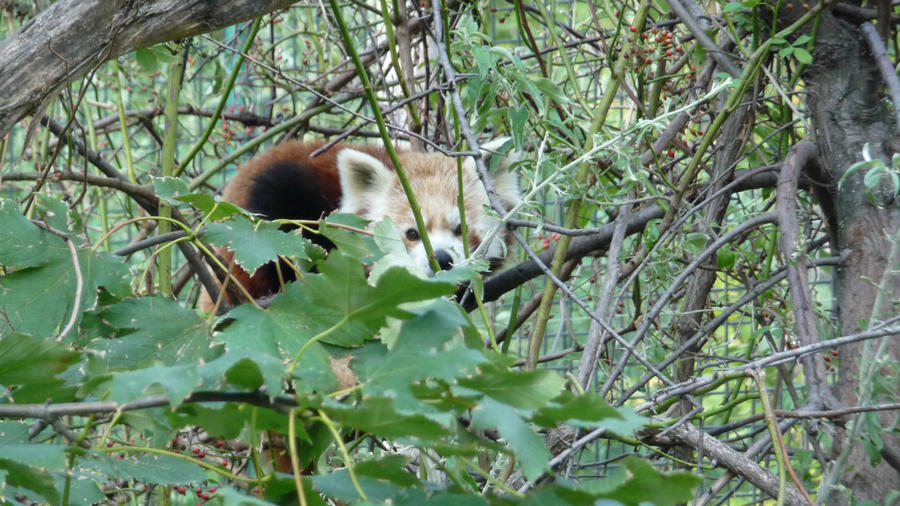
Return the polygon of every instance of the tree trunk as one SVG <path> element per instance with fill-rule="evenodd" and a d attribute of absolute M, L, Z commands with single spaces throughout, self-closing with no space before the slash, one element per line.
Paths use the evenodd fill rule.
<path fill-rule="evenodd" d="M 900 224 L 900 201 L 888 197 L 873 203 L 863 183 L 864 170 L 851 174 L 838 189 L 837 183 L 852 163 L 862 159 L 863 146 L 868 142 L 871 155 L 890 163 L 891 153 L 884 149 L 897 133 L 883 99 L 884 83 L 870 54 L 862 41 L 857 28 L 841 21 L 826 12 L 823 16 L 815 46 L 814 61 L 804 74 L 809 90 L 808 101 L 821 168 L 830 180 L 836 218 L 833 250 L 849 254 L 847 260 L 836 272 L 835 293 L 841 335 L 858 333 L 861 323 L 870 326 L 898 313 L 896 298 L 900 291 L 900 277 L 897 273 Z M 834 461 L 843 452 L 850 452 L 838 477 L 842 485 L 848 488 L 855 501 L 870 500 L 879 501 L 900 484 L 900 474 L 889 463 L 900 444 L 900 439 L 886 432 L 881 433 L 885 445 L 884 458 L 876 467 L 871 464 L 860 438 L 848 441 L 848 432 L 842 430 L 836 436 Z M 884 355 L 896 360 L 900 357 L 900 340 L 888 336 L 885 341 L 855 344 L 841 349 L 837 395 L 846 407 L 873 401 L 860 392 L 873 386 L 866 383 L 865 370 L 874 362 L 864 357 L 864 349 L 882 346 Z M 841 504 L 846 500 L 833 488 L 831 494 L 818 500 L 825 504 Z M 888 412 L 879 416 L 882 427 L 889 428 L 896 424 L 897 414 Z"/>

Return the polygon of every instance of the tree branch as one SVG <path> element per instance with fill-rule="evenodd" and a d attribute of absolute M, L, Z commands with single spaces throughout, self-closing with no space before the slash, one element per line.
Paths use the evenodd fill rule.
<path fill-rule="evenodd" d="M 196 0 L 65 0 L 54 3 L 17 31 L 0 43 L 0 97 L 0 137 L 6 134 L 16 122 L 37 110 L 69 82 L 108 60 L 128 52 L 162 42 L 184 38 L 218 29 L 251 19 L 265 13 L 291 5 L 294 0 L 222 0 L 215 2 Z"/>

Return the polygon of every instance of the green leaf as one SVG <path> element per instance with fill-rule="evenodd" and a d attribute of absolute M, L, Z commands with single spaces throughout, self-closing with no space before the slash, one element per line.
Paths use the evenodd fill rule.
<path fill-rule="evenodd" d="M 646 423 L 647 419 L 636 415 L 630 407 L 618 408 L 611 407 L 597 392 L 589 392 L 577 396 L 569 391 L 565 391 L 549 404 L 540 408 L 533 418 L 535 422 L 546 427 L 551 427 L 562 423 L 588 429 L 604 428 L 616 434 L 631 435 Z"/>
<path fill-rule="evenodd" d="M 110 369 L 128 369 L 150 367 L 158 364 L 171 365 L 182 363 L 197 364 L 218 354 L 216 349 L 210 347 L 210 331 L 206 322 L 193 311 L 182 307 L 172 300 L 164 297 L 148 296 L 124 301 L 100 312 L 101 318 L 117 331 L 115 339 L 105 339 L 91 343 L 90 348 L 101 353 Z"/>
<path fill-rule="evenodd" d="M 484 397 L 472 412 L 472 425 L 479 429 L 497 429 L 501 436 L 508 441 L 527 479 L 536 481 L 544 472 L 549 470 L 550 453 L 541 437 L 537 435 L 515 410 L 508 405 L 496 401 L 489 397 Z"/>
<path fill-rule="evenodd" d="M 40 469 L 52 471 L 60 471 L 66 469 L 67 465 L 65 452 L 66 446 L 55 444 L 11 444 L 0 446 L 0 454 L 4 458 L 23 462 L 27 462 L 29 466 Z"/>
<path fill-rule="evenodd" d="M 699 232 L 693 232 L 686 235 L 683 243 L 683 247 L 690 252 L 694 253 L 698 253 L 704 249 L 707 243 L 709 238 L 707 234 Z"/>
<path fill-rule="evenodd" d="M 736 255 L 732 249 L 726 246 L 718 249 L 716 253 L 717 257 L 717 266 L 721 269 L 730 269 L 734 266 L 735 262 Z"/>
<path fill-rule="evenodd" d="M 358 406 L 336 405 L 323 408 L 334 420 L 346 427 L 351 427 L 386 438 L 414 438 L 425 444 L 432 442 L 442 437 L 449 436 L 450 432 L 439 424 L 419 414 L 411 415 L 400 414 L 395 410 L 393 400 L 379 397 L 371 397 L 363 400 Z"/>
<path fill-rule="evenodd" d="M 64 344 L 53 340 L 39 339 L 20 334 L 11 334 L 0 339 L 0 384 L 9 385 L 43 384 L 58 382 L 54 376 L 63 371 L 76 362 L 80 354 L 72 351 Z"/>
<path fill-rule="evenodd" d="M 223 506 L 276 506 L 277 503 L 269 502 L 248 494 L 245 491 L 236 489 L 232 487 L 221 487 L 216 492 L 215 497 L 223 501 Z M 293 497 L 296 498 L 296 493 Z"/>
<path fill-rule="evenodd" d="M 382 502 L 389 501 L 403 494 L 405 489 L 417 486 L 420 482 L 403 467 L 408 463 L 405 457 L 398 455 L 391 455 L 377 459 L 372 459 L 356 464 L 354 469 L 361 488 L 370 500 Z M 313 484 L 318 491 L 331 498 L 346 502 L 354 502 L 359 496 L 346 468 L 327 474 L 313 477 Z"/>
<path fill-rule="evenodd" d="M 160 68 L 161 64 L 168 60 L 163 56 L 169 52 L 167 51 L 161 51 L 156 47 L 152 47 L 148 48 L 142 48 L 135 51 L 134 54 L 135 60 L 144 72 L 149 73 L 156 73 Z"/>
<path fill-rule="evenodd" d="M 535 86 L 543 93 L 548 96 L 557 103 L 565 104 L 571 101 L 562 89 L 553 81 L 547 78 L 541 77 L 537 77 L 532 80 Z"/>
<path fill-rule="evenodd" d="M 248 272 L 252 272 L 269 261 L 275 260 L 279 255 L 292 256 L 302 259 L 309 259 L 304 245 L 309 241 L 300 235 L 299 231 L 286 233 L 279 229 L 280 225 L 274 222 L 266 221 L 259 221 L 255 223 L 241 216 L 229 221 L 212 223 L 208 225 L 204 240 L 218 246 L 226 247 L 235 253 L 236 263 Z"/>
<path fill-rule="evenodd" d="M 179 405 L 176 411 L 166 410 L 166 415 L 174 426 L 178 427 L 191 426 L 203 427 L 211 437 L 231 439 L 239 437 L 245 425 L 249 425 L 253 410 L 246 409 L 246 406 L 232 403 L 221 403 L 211 406 L 191 403 Z"/>
<path fill-rule="evenodd" d="M 14 202 L 6 199 L 0 199 L 0 221 L 3 225 L 0 229 L 0 263 L 8 269 L 14 267 L 33 267 L 42 265 L 54 260 L 57 253 L 51 246 L 54 242 L 54 236 L 34 225 L 20 213 Z"/>
<path fill-rule="evenodd" d="M 206 194 L 200 193 L 193 193 L 179 196 L 175 200 L 188 203 L 208 216 L 207 219 L 212 221 L 228 219 L 235 215 L 244 214 L 245 211 L 229 202 L 218 201 Z"/>
<path fill-rule="evenodd" d="M 191 191 L 187 185 L 182 179 L 171 177 L 151 177 L 152 184 L 157 195 L 174 206 L 178 206 L 179 201 L 188 203 L 205 214 L 208 220 L 214 221 L 226 219 L 238 214 L 249 215 L 245 211 L 231 203 L 227 202 L 217 201 L 208 194 Z"/>
<path fill-rule="evenodd" d="M 68 484 L 69 488 L 69 505 L 74 506 L 82 505 L 87 506 L 98 504 L 102 504 L 107 498 L 100 488 L 101 484 L 96 481 L 100 478 L 93 473 L 85 473 L 75 469 Z M 66 475 L 63 473 L 54 473 L 56 490 L 64 490 L 66 483 Z"/>
<path fill-rule="evenodd" d="M 110 391 L 110 399 L 120 403 L 129 402 L 145 394 L 148 387 L 156 385 L 162 387 L 164 393 L 172 403 L 176 404 L 185 398 L 198 384 L 197 364 L 193 363 L 188 363 L 171 366 L 151 367 L 114 374 L 108 384 Z"/>
<path fill-rule="evenodd" d="M 558 395 L 565 383 L 564 379 L 555 372 L 543 369 L 527 371 L 512 371 L 492 365 L 483 365 L 481 374 L 472 377 L 459 380 L 460 385 L 482 393 L 498 401 L 517 408 L 530 409 L 539 408 Z"/>
<path fill-rule="evenodd" d="M 509 107 L 508 112 L 512 132 L 516 149 L 520 149 L 523 145 L 526 132 L 527 121 L 530 115 L 527 107 L 523 104 L 518 107 Z"/>
<path fill-rule="evenodd" d="M 20 461 L 6 458 L 0 446 L 0 455 L 4 455 L 0 460 L 0 498 L 4 498 L 11 502 L 20 502 L 15 499 L 18 489 L 23 489 L 31 492 L 38 497 L 43 498 L 45 502 L 52 504 L 60 504 L 59 494 L 55 486 L 53 475 L 46 470 L 25 464 Z"/>
<path fill-rule="evenodd" d="M 184 459 L 166 455 L 146 455 L 127 456 L 121 460 L 107 454 L 93 453 L 79 458 L 80 468 L 94 470 L 124 480 L 133 480 L 161 485 L 175 485 L 202 482 L 208 478 L 202 468 Z"/>
<path fill-rule="evenodd" d="M 649 503 L 659 506 L 674 506 L 683 502 L 690 502 L 693 498 L 693 491 L 700 481 L 699 477 L 687 472 L 662 473 L 656 470 L 653 465 L 643 459 L 635 457 L 629 457 L 624 460 L 627 471 L 623 470 L 615 477 L 602 481 L 586 481 L 579 489 L 584 490 L 595 491 L 598 497 L 613 499 L 627 505 L 637 506 L 642 504 Z"/>
<path fill-rule="evenodd" d="M 238 306 L 228 313 L 228 318 L 234 318 L 234 322 L 216 336 L 227 345 L 226 355 L 208 365 L 221 374 L 246 357 L 255 362 L 263 373 L 269 392 L 273 395 L 281 391 L 281 377 L 285 370 L 284 361 L 293 359 L 299 351 L 314 335 L 314 329 L 306 311 L 315 311 L 314 307 L 304 306 L 305 302 L 301 293 L 300 283 L 292 283 L 284 293 L 279 295 L 265 311 L 248 304 Z M 329 354 L 320 343 L 313 343 L 307 347 L 293 375 L 299 380 L 297 387 L 304 391 L 332 392 L 339 385 L 330 368 Z M 211 370 L 204 366 L 203 374 L 207 376 Z"/>
<path fill-rule="evenodd" d="M 812 55 L 805 48 L 795 47 L 793 52 L 793 56 L 801 63 L 807 65 L 812 63 L 813 59 Z"/>
<path fill-rule="evenodd" d="M 29 439 L 29 424 L 16 420 L 0 420 L 0 446 L 14 444 L 27 443 Z"/>
<path fill-rule="evenodd" d="M 364 235 L 343 227 L 350 227 L 361 230 L 366 230 L 368 221 L 352 214 L 332 213 L 324 220 L 320 220 L 319 231 L 326 237 L 339 249 L 345 254 L 357 259 L 362 259 L 371 255 L 372 249 L 369 244 L 369 239 Z"/>
<path fill-rule="evenodd" d="M 67 204 L 59 199 L 49 195 L 41 194 L 36 195 L 35 218 L 39 219 L 58 231 L 79 230 L 80 228 L 79 224 L 75 222 L 79 219 L 77 214 L 70 212 Z M 81 245 L 79 238 L 73 238 L 77 245 Z"/>
<path fill-rule="evenodd" d="M 240 343 L 240 334 L 224 333 L 232 343 L 228 350 L 220 356 L 201 365 L 199 371 L 202 386 L 209 389 L 219 389 L 223 381 L 249 391 L 254 390 L 263 385 L 267 385 L 269 391 L 273 396 L 281 390 L 281 380 L 285 366 L 280 354 L 272 352 L 261 351 L 255 347 L 259 342 Z M 332 376 L 330 386 L 335 382 Z M 264 318 L 266 313 L 260 312 Z"/>
<path fill-rule="evenodd" d="M 11 201 L 0 199 L 0 264 L 8 271 L 0 280 L 0 312 L 5 316 L 0 322 L 0 335 L 14 331 L 41 337 L 50 337 L 59 333 L 71 318 L 77 286 L 75 265 L 69 248 L 64 240 L 37 227 L 22 215 Z M 78 324 L 82 312 L 96 305 L 99 287 L 121 297 L 130 291 L 128 283 L 130 276 L 121 259 L 106 253 L 95 253 L 85 250 L 77 250 L 77 262 L 82 281 L 79 309 L 74 321 Z"/>
<path fill-rule="evenodd" d="M 367 375 L 363 391 L 367 395 L 389 395 L 394 397 L 398 410 L 405 411 L 434 412 L 433 408 L 415 398 L 410 385 L 427 378 L 451 381 L 474 373 L 478 365 L 486 361 L 484 355 L 475 350 L 459 347 L 447 348 L 450 341 L 467 321 L 457 305 L 444 299 L 437 299 L 413 319 L 404 323 L 396 340 L 389 353 L 377 367 Z"/>

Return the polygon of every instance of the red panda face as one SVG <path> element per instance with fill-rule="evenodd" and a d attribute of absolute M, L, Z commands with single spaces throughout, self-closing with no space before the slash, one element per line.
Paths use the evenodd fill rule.
<path fill-rule="evenodd" d="M 347 148 L 336 154 L 342 192 L 340 211 L 356 214 L 373 221 L 388 217 L 395 223 L 413 260 L 427 272 L 431 273 L 427 257 L 406 196 L 394 171 L 388 168 L 379 160 L 365 153 Z M 426 229 L 437 259 L 442 269 L 448 269 L 465 259 L 458 199 L 459 189 L 456 159 L 438 153 L 398 152 L 398 158 L 406 173 L 421 210 Z M 489 206 L 486 192 L 476 173 L 474 162 L 470 157 L 462 162 L 462 182 L 469 247 L 481 257 L 496 260 L 506 256 L 508 235 L 500 220 L 486 211 Z M 519 202 L 519 192 L 516 177 L 507 170 L 510 160 L 500 164 L 500 171 L 493 178 L 494 186 L 508 209 Z"/>

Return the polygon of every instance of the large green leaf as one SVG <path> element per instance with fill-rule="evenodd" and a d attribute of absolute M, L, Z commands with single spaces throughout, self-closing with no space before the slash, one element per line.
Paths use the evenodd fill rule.
<path fill-rule="evenodd" d="M 605 428 L 617 434 L 631 435 L 636 430 L 645 424 L 648 419 L 636 415 L 630 407 L 617 409 L 611 406 L 596 392 L 588 392 L 578 396 L 566 390 L 551 403 L 539 408 L 532 420 L 545 427 L 552 427 L 563 423 L 587 429 Z"/>
<path fill-rule="evenodd" d="M 391 350 L 379 365 L 367 375 L 364 392 L 369 395 L 388 395 L 394 397 L 397 409 L 401 411 L 435 412 L 434 408 L 416 398 L 411 389 L 414 383 L 429 378 L 451 381 L 474 373 L 478 365 L 486 361 L 484 355 L 478 351 L 459 346 L 448 348 L 451 339 L 459 333 L 459 328 L 468 321 L 456 305 L 444 299 L 438 299 L 415 318 L 404 323 Z"/>
<path fill-rule="evenodd" d="M 517 408 L 530 409 L 540 408 L 559 394 L 566 380 L 551 370 L 513 371 L 495 365 L 481 366 L 481 374 L 458 381 L 460 385 L 480 392 L 501 402 Z"/>
<path fill-rule="evenodd" d="M 331 356 L 320 343 L 326 343 L 344 347 L 360 345 L 368 339 L 372 339 L 389 317 L 408 318 L 414 314 L 400 306 L 405 303 L 431 299 L 451 292 L 454 285 L 446 282 L 419 278 L 400 268 L 389 269 L 379 279 L 375 288 L 368 284 L 361 263 L 335 250 L 320 266 L 320 273 L 308 275 L 291 285 L 265 311 L 249 305 L 238 306 L 227 315 L 235 320 L 218 335 L 231 351 L 246 349 L 291 361 L 300 357 L 292 376 L 300 380 L 300 388 L 305 390 L 330 391 L 338 385 L 330 369 Z M 271 376 L 266 378 L 270 388 L 274 387 Z"/>
<path fill-rule="evenodd" d="M 241 215 L 234 219 L 222 222 L 210 223 L 207 227 L 207 231 L 203 239 L 213 244 L 226 247 L 235 253 L 236 263 L 249 272 L 252 272 L 267 262 L 277 259 L 278 255 L 291 256 L 302 259 L 308 259 L 306 248 L 309 241 L 301 236 L 299 231 L 286 233 L 279 229 L 278 223 L 262 220 L 254 223 Z"/>
<path fill-rule="evenodd" d="M 176 404 L 185 398 L 198 384 L 197 364 L 187 363 L 170 366 L 150 367 L 132 371 L 118 372 L 113 374 L 108 384 L 103 387 L 108 387 L 110 392 L 109 398 L 114 401 L 124 403 L 135 399 L 143 395 L 151 393 L 147 391 L 149 387 L 157 386 L 163 394 L 167 396 L 172 403 Z"/>
<path fill-rule="evenodd" d="M 59 494 L 55 487 L 53 475 L 46 470 L 23 463 L 23 461 L 0 457 L 0 497 L 9 502 L 19 502 L 15 498 L 19 491 L 28 492 L 31 497 L 43 498 L 44 502 L 52 504 L 59 504 Z M 0 447 L 1 453 L 4 447 Z"/>
<path fill-rule="evenodd" d="M 122 479 L 162 485 L 174 485 L 194 483 L 200 483 L 207 479 L 206 474 L 201 467 L 184 459 L 166 455 L 146 455 L 127 456 L 121 460 L 110 455 L 104 454 L 89 454 L 78 459 L 79 467 L 86 470 L 93 470 Z"/>
<path fill-rule="evenodd" d="M 65 344 L 53 340 L 41 339 L 21 334 L 11 334 L 0 339 L 0 384 L 9 385 L 27 385 L 55 383 L 59 381 L 54 378 L 55 374 L 62 372 L 76 361 L 81 354 L 70 350 Z"/>
<path fill-rule="evenodd" d="M 227 315 L 235 320 L 216 337 L 226 344 L 227 351 L 223 357 L 204 368 L 203 373 L 208 374 L 212 368 L 223 373 L 245 358 L 254 361 L 261 370 L 270 394 L 275 395 L 281 391 L 281 380 L 285 371 L 284 362 L 294 358 L 304 344 L 308 343 L 313 335 L 306 313 L 300 310 L 298 293 L 300 289 L 295 282 L 265 310 L 246 304 L 234 309 Z M 337 380 L 330 369 L 330 355 L 319 342 L 313 342 L 306 348 L 293 373 L 298 380 L 297 387 L 304 391 L 332 392 L 337 387 Z"/>
<path fill-rule="evenodd" d="M 70 319 L 78 286 L 76 272 L 80 273 L 82 281 L 79 309 L 74 322 L 79 322 L 82 312 L 95 306 L 98 288 L 103 287 L 110 292 L 122 297 L 129 292 L 128 282 L 130 276 L 121 259 L 106 253 L 96 253 L 86 250 L 77 250 L 77 271 L 69 248 L 63 239 L 41 229 L 25 218 L 11 201 L 0 199 L 0 263 L 7 272 L 0 280 L 0 311 L 5 316 L 0 322 L 0 335 L 14 331 L 41 337 L 50 337 L 58 333 Z"/>
<path fill-rule="evenodd" d="M 398 503 L 392 500 L 404 493 L 407 488 L 416 486 L 420 483 L 414 476 L 404 469 L 408 459 L 399 455 L 394 455 L 377 459 L 373 459 L 361 462 L 355 465 L 354 469 L 359 485 L 370 501 Z M 344 468 L 325 475 L 320 475 L 313 478 L 313 484 L 318 491 L 331 498 L 346 502 L 352 502 L 359 499 L 359 494 L 351 479 L 348 470 Z"/>
<path fill-rule="evenodd" d="M 193 311 L 182 307 L 172 300 L 164 297 L 150 296 L 123 301 L 100 312 L 100 316 L 108 325 L 117 330 L 116 338 L 95 341 L 88 347 L 99 352 L 110 369 L 130 369 L 155 365 L 196 364 L 214 357 L 219 352 L 210 346 L 211 337 L 208 324 Z"/>
<path fill-rule="evenodd" d="M 636 506 L 649 503 L 658 506 L 673 506 L 693 499 L 693 489 L 701 482 L 698 476 L 685 472 L 661 473 L 643 458 L 629 457 L 624 461 L 627 472 L 623 470 L 619 472 L 617 477 L 601 481 L 587 481 L 579 489 L 596 492 L 598 497 L 613 499 L 630 506 Z M 610 481 L 620 480 L 618 484 L 614 484 L 610 491 Z"/>
<path fill-rule="evenodd" d="M 549 469 L 550 452 L 546 447 L 542 438 L 536 434 L 525 420 L 510 406 L 497 401 L 489 397 L 485 397 L 479 402 L 478 406 L 472 413 L 472 425 L 479 429 L 497 429 L 503 438 L 507 440 L 516 457 L 517 462 L 521 465 L 524 475 L 530 480 L 535 480 Z"/>
<path fill-rule="evenodd" d="M 355 428 L 379 436 L 387 438 L 406 438 L 415 439 L 424 444 L 434 441 L 442 437 L 449 436 L 450 432 L 439 424 L 420 415 L 404 415 L 397 412 L 391 399 L 371 397 L 363 400 L 358 406 L 334 405 L 322 408 L 332 417 L 343 426 Z"/>

